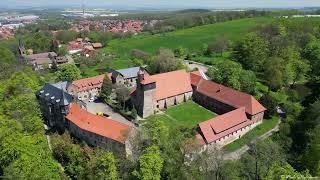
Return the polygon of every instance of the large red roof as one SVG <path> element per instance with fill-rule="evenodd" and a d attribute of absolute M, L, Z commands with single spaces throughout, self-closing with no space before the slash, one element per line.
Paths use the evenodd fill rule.
<path fill-rule="evenodd" d="M 105 75 L 100 75 L 92 77 L 91 77 L 78 80 L 72 82 L 72 85 L 77 88 L 74 90 L 78 92 L 82 91 L 87 90 L 98 87 L 101 87 Z M 108 76 L 110 80 L 111 78 L 111 73 L 108 73 Z"/>
<path fill-rule="evenodd" d="M 188 92 L 192 91 L 192 89 L 190 79 L 190 75 L 184 70 L 177 70 L 179 71 L 175 71 L 154 75 L 151 76 L 145 75 L 145 79 L 140 83 L 147 84 L 155 82 L 156 84 L 156 100 L 159 100 L 174 96 Z"/>
<path fill-rule="evenodd" d="M 89 132 L 97 134 L 104 137 L 112 139 L 121 143 L 124 143 L 126 139 L 125 134 L 129 131 L 131 127 L 127 125 L 111 119 L 109 119 L 99 116 L 92 114 L 81 108 L 76 104 L 71 102 L 70 107 L 70 111 L 66 118 L 80 128 Z"/>
<path fill-rule="evenodd" d="M 254 123 L 254 122 L 248 119 L 245 113 L 245 109 L 244 107 L 240 107 L 240 108 L 216 117 L 206 121 L 200 123 L 199 126 L 206 142 L 209 143 L 213 142 L 238 130 Z"/>
<path fill-rule="evenodd" d="M 239 91 L 222 85 L 212 81 L 206 80 L 202 78 L 198 75 L 195 73 L 190 73 L 191 79 L 191 83 L 192 81 L 193 85 L 197 86 L 197 92 L 212 98 L 229 105 L 236 108 L 243 107 L 245 107 L 247 113 L 251 115 L 254 115 L 258 113 L 262 112 L 266 110 L 266 108 L 261 105 L 252 95 L 244 93 Z"/>

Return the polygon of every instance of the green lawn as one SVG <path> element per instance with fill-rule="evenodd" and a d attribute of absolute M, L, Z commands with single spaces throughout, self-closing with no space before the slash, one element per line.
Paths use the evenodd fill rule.
<path fill-rule="evenodd" d="M 174 106 L 171 107 L 164 111 L 164 114 L 160 115 L 157 115 L 149 117 L 148 119 L 155 119 L 165 122 L 163 123 L 169 127 L 180 126 L 185 126 L 191 128 L 193 128 L 197 126 L 197 124 L 203 121 L 207 120 L 216 116 L 216 114 L 195 103 L 192 101 L 187 101 L 187 102 Z"/>
<path fill-rule="evenodd" d="M 81 75 L 85 78 L 86 77 L 91 77 L 106 73 L 107 73 L 109 69 L 104 67 L 103 68 L 103 63 L 101 63 L 91 66 L 87 67 L 89 68 Z M 115 59 L 113 60 L 112 60 L 110 68 L 115 69 L 122 69 L 127 68 L 132 66 L 131 61 L 122 59 Z"/>
<path fill-rule="evenodd" d="M 160 47 L 174 49 L 180 46 L 182 46 L 192 51 L 198 51 L 202 49 L 203 45 L 208 43 L 212 41 L 218 37 L 222 36 L 230 40 L 236 40 L 242 38 L 245 33 L 246 33 L 259 24 L 263 24 L 272 21 L 272 18 L 268 17 L 261 17 L 257 18 L 249 18 L 219 23 L 195 27 L 176 31 L 167 33 L 152 35 L 139 35 L 128 39 L 120 40 L 121 39 L 112 40 L 104 50 L 109 51 L 115 52 L 119 55 L 123 57 L 129 55 L 131 49 L 139 49 L 151 53 L 155 53 Z"/>
<path fill-rule="evenodd" d="M 255 128 L 243 136 L 239 139 L 225 146 L 224 145 L 224 150 L 231 152 L 236 150 L 240 148 L 246 144 L 250 143 L 251 141 L 267 132 L 276 126 L 279 121 L 279 118 L 277 117 L 273 117 L 270 119 L 265 119 L 262 124 L 259 125 Z"/>

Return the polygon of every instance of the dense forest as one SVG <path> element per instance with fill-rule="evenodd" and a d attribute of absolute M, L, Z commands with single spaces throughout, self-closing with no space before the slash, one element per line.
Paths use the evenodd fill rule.
<path fill-rule="evenodd" d="M 0 176 L 13 179 L 178 179 L 281 179 L 286 179 L 283 175 L 294 178 L 320 176 L 320 38 L 320 19 L 275 19 L 270 23 L 259 25 L 235 42 L 221 37 L 204 47 L 202 52 L 189 52 L 185 48 L 167 49 L 160 49 L 154 56 L 136 49 L 133 53 L 135 63 L 142 65 L 147 64 L 153 73 L 164 72 L 184 68 L 181 59 L 190 58 L 195 58 L 193 54 L 210 59 L 208 74 L 213 80 L 226 85 L 254 95 L 268 110 L 266 116 L 277 116 L 277 105 L 286 112 L 286 116 L 281 119 L 280 131 L 267 140 L 260 140 L 250 144 L 250 150 L 243 155 L 239 160 L 228 161 L 222 159 L 222 149 L 214 152 L 204 152 L 192 161 L 186 164 L 186 155 L 193 151 L 192 139 L 195 135 L 183 126 L 170 130 L 159 121 L 151 121 L 142 126 L 141 138 L 136 140 L 137 155 L 130 161 L 114 155 L 99 148 L 90 147 L 83 142 L 73 138 L 67 133 L 60 135 L 55 133 L 51 134 L 52 149 L 49 148 L 39 107 L 34 94 L 44 83 L 58 80 L 58 74 L 49 70 L 39 73 L 33 72 L 29 66 L 23 62 L 19 61 L 18 48 L 18 38 L 23 39 L 27 48 L 33 48 L 35 53 L 52 50 L 52 41 L 56 38 L 66 42 L 74 37 L 85 36 L 95 37 L 107 45 L 112 38 L 112 34 L 100 34 L 96 32 L 85 34 L 72 34 L 64 32 L 55 37 L 49 31 L 69 26 L 62 21 L 56 25 L 52 22 L 51 29 L 41 23 L 36 26 L 28 26 L 18 31 L 16 38 L 0 41 Z M 185 28 L 193 25 L 183 24 L 176 28 Z"/>

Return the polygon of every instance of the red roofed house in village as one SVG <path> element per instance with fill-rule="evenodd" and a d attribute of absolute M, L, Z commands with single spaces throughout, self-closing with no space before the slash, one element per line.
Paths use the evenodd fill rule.
<path fill-rule="evenodd" d="M 131 155 L 132 153 L 130 144 L 128 138 L 131 132 L 135 129 L 127 125 L 114 120 L 92 114 L 81 108 L 76 103 L 71 103 L 69 112 L 66 117 L 67 126 L 71 134 L 80 139 L 83 140 L 90 145 L 103 147 L 111 151 L 120 155 Z"/>
<path fill-rule="evenodd" d="M 140 116 L 145 117 L 149 116 L 155 113 L 159 109 L 163 109 L 168 107 L 185 101 L 191 98 L 192 94 L 192 89 L 190 81 L 190 74 L 183 70 L 179 70 L 150 76 L 141 71 L 138 72 L 137 86 L 136 91 L 132 94 L 132 98 L 136 108 Z"/>
<path fill-rule="evenodd" d="M 99 94 L 102 86 L 103 80 L 105 75 L 99 75 L 97 76 L 88 78 L 77 80 L 72 82 L 71 86 L 68 88 L 68 92 L 80 100 L 86 100 L 92 97 L 97 97 Z M 108 74 L 108 75 L 111 80 L 111 73 Z"/>

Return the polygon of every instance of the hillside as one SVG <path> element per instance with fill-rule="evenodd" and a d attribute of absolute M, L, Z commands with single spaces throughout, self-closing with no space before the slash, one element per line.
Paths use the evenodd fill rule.
<path fill-rule="evenodd" d="M 150 53 L 154 53 L 154 52 L 161 47 L 174 49 L 180 46 L 187 48 L 193 51 L 200 50 L 205 43 L 209 43 L 219 36 L 223 36 L 228 39 L 232 40 L 236 40 L 242 37 L 243 33 L 244 34 L 257 25 L 268 22 L 269 22 L 273 19 L 265 17 L 261 18 L 250 18 L 231 21 L 226 22 L 207 25 L 190 28 L 167 33 L 154 35 L 144 36 L 138 36 L 130 38 L 125 40 L 121 40 L 117 39 L 110 42 L 108 47 L 103 50 L 117 52 L 121 56 L 125 56 L 129 54 L 131 49 L 139 49 Z"/>

